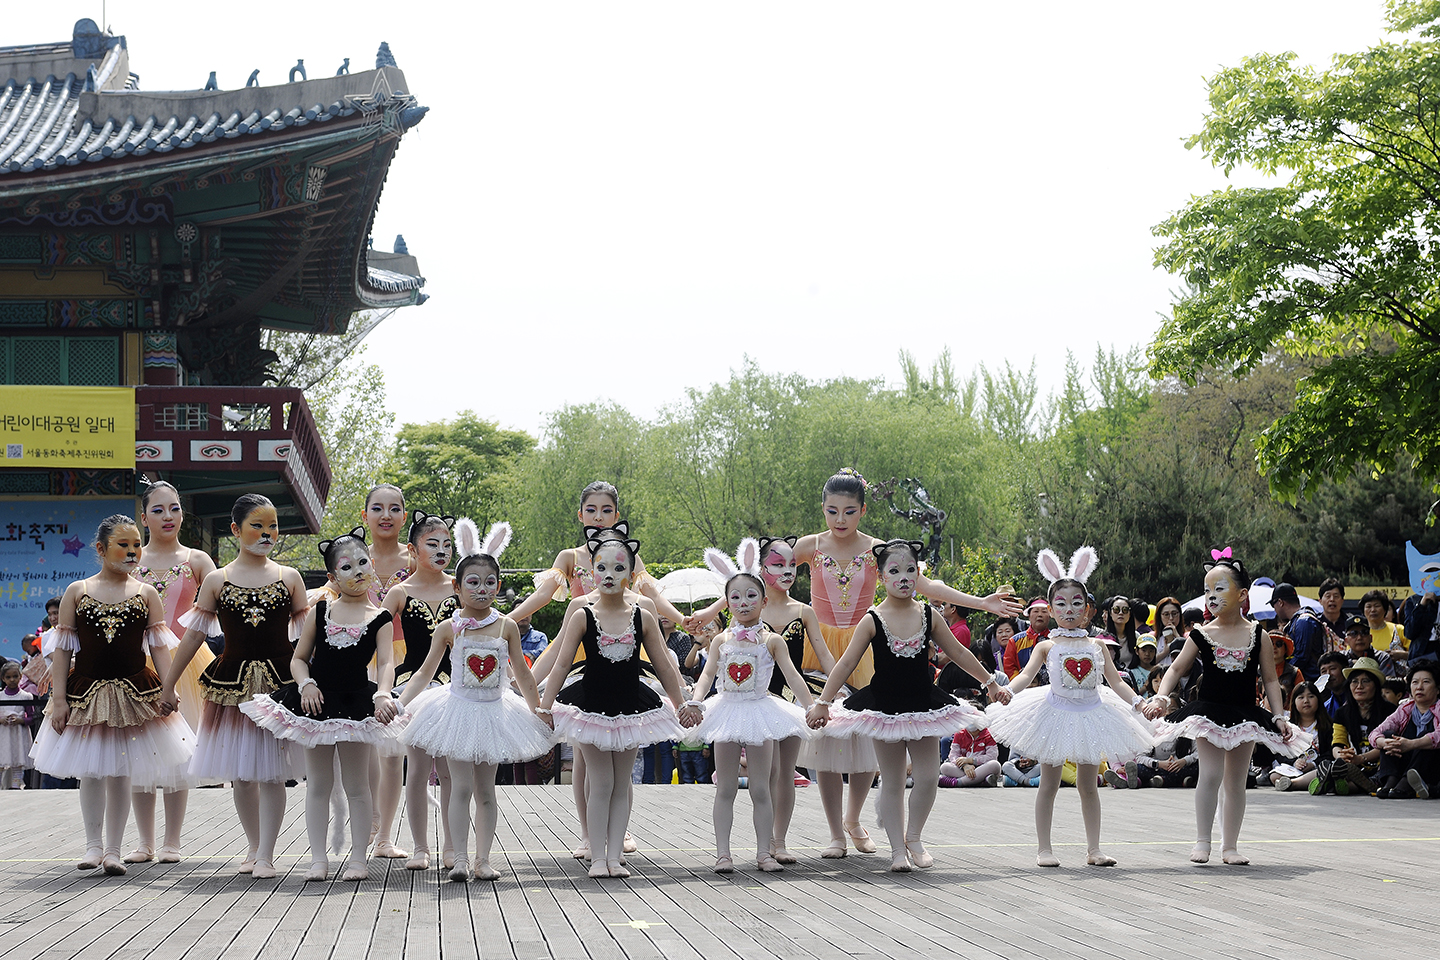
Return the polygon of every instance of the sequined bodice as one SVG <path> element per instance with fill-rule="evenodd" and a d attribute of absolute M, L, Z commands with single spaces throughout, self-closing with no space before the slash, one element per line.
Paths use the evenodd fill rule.
<path fill-rule="evenodd" d="M 871 552 L 867 550 L 855 555 L 848 564 L 842 566 L 833 558 L 817 549 L 809 565 L 811 572 L 812 606 L 823 624 L 845 629 L 854 627 L 873 603 L 878 578 L 878 567 Z"/>
<path fill-rule="evenodd" d="M 72 668 L 75 673 L 95 680 L 118 679 L 132 676 L 146 670 L 144 633 L 149 621 L 149 605 L 144 596 L 137 594 L 115 603 L 101 601 L 88 594 L 83 594 L 76 603 L 75 614 L 80 650 L 73 655 Z"/>
<path fill-rule="evenodd" d="M 451 647 L 451 690 L 453 694 L 469 700 L 480 701 L 496 700 L 502 697 L 509 684 L 509 647 L 503 637 L 485 635 L 473 630 L 468 630 L 461 633 Z"/>
<path fill-rule="evenodd" d="M 178 636 L 184 636 L 185 629 L 179 625 L 178 618 L 191 608 L 199 588 L 199 583 L 189 562 L 185 562 L 166 568 L 138 567 L 134 574 L 135 578 L 152 586 L 157 590 L 164 606 L 166 622 Z"/>
<path fill-rule="evenodd" d="M 1096 641 L 1085 638 L 1051 638 L 1052 645 L 1048 654 L 1046 664 L 1050 678 L 1050 694 L 1070 701 L 1083 702 L 1099 700 L 1098 688 L 1103 680 L 1104 666 L 1103 654 Z"/>
<path fill-rule="evenodd" d="M 718 676 L 718 690 L 726 695 L 742 699 L 758 699 L 769 696 L 769 684 L 776 664 L 767 647 L 762 643 L 729 639 L 722 644 L 718 654 L 721 659 Z"/>
<path fill-rule="evenodd" d="M 225 638 L 225 643 L 220 659 L 224 663 L 251 660 L 284 660 L 287 667 L 293 647 L 289 639 L 290 623 L 293 603 L 290 591 L 282 579 L 257 587 L 243 587 L 226 580 L 220 590 L 216 612 Z"/>

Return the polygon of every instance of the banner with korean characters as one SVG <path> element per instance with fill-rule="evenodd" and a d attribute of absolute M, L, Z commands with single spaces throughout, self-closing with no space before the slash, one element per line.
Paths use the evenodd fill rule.
<path fill-rule="evenodd" d="M 116 469 L 133 469 L 135 465 L 135 401 L 133 388 L 38 385 L 0 385 L 0 441 L 4 446 L 3 467 Z"/>
<path fill-rule="evenodd" d="M 132 515 L 136 505 L 134 498 L 106 499 L 85 497 L 48 500 L 0 500 L 0 655 L 17 660 L 21 655 L 20 640 L 27 634 L 36 632 L 45 616 L 44 603 L 49 597 L 62 595 L 69 583 L 94 575 L 100 569 L 93 543 L 100 521 L 114 514 Z"/>

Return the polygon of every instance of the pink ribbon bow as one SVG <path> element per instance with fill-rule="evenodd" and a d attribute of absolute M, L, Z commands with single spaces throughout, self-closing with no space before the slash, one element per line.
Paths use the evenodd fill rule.
<path fill-rule="evenodd" d="M 1212 559 L 1216 561 L 1223 559 L 1233 559 L 1232 548 L 1227 546 L 1224 550 L 1220 550 L 1212 549 Z"/>
<path fill-rule="evenodd" d="M 452 618 L 453 624 L 453 628 L 457 631 L 462 631 L 470 629 L 479 629 L 493 621 L 487 621 L 483 623 L 479 619 L 455 616 Z"/>
<path fill-rule="evenodd" d="M 750 627 L 737 626 L 731 631 L 736 640 L 754 642 L 758 642 L 758 637 L 762 628 L 758 625 Z"/>
<path fill-rule="evenodd" d="M 633 644 L 634 640 L 634 635 L 632 630 L 618 636 L 612 636 L 601 633 L 598 638 L 598 647 L 602 649 L 614 644 L 627 643 Z"/>
<path fill-rule="evenodd" d="M 918 654 L 925 642 L 927 636 L 922 633 L 910 638 L 891 641 L 891 650 L 898 655 L 913 656 Z"/>
<path fill-rule="evenodd" d="M 368 625 L 346 625 L 334 623 L 326 623 L 326 635 L 332 637 L 344 633 L 357 640 L 365 633 Z"/>
<path fill-rule="evenodd" d="M 1243 664 L 1247 658 L 1248 654 L 1248 650 L 1242 649 L 1231 649 L 1216 647 L 1214 652 L 1217 662 L 1228 658 L 1238 663 Z"/>

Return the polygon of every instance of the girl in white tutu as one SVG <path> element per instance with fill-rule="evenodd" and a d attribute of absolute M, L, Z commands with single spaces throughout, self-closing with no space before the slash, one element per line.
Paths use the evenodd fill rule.
<path fill-rule="evenodd" d="M 449 802 L 444 811 L 458 853 L 448 878 L 462 883 L 471 877 L 468 854 L 472 793 L 476 801 L 476 836 L 475 879 L 493 881 L 501 875 L 488 862 L 498 819 L 495 781 L 498 764 L 528 761 L 547 752 L 553 744 L 551 729 L 534 714 L 538 703 L 536 684 L 524 658 L 516 622 L 491 609 L 500 588 L 499 556 L 512 536 L 508 522 L 493 525 L 482 547 L 474 521 L 462 517 L 454 527 L 459 556 L 453 584 L 460 608 L 435 629 L 428 656 L 409 681 L 400 701 L 409 705 L 414 716 L 402 739 L 411 749 L 448 761 L 452 781 Z M 450 652 L 450 685 L 426 690 L 448 648 Z M 524 698 L 510 691 L 510 670 Z"/>
<path fill-rule="evenodd" d="M 131 577 L 142 556 L 142 538 L 134 519 L 115 514 L 101 522 L 94 543 L 102 568 L 96 576 L 70 584 L 62 598 L 52 663 L 52 702 L 31 753 L 37 769 L 54 777 L 80 779 L 79 797 L 86 838 L 86 853 L 78 869 L 104 868 L 106 874 L 123 875 L 127 870 L 118 853 L 130 807 L 132 782 L 152 787 L 177 787 L 186 784 L 186 765 L 194 750 L 194 736 L 182 717 L 163 709 L 161 678 L 146 663 L 147 648 L 158 668 L 170 669 L 170 651 L 178 642 L 166 624 L 163 603 L 154 588 Z"/>
<path fill-rule="evenodd" d="M 342 879 L 353 882 L 368 879 L 367 857 L 371 806 L 370 759 L 375 745 L 399 736 L 398 709 L 390 690 L 394 672 L 392 615 L 371 602 L 370 591 L 376 578 L 364 537 L 365 527 L 356 527 L 351 533 L 318 544 L 336 600 L 317 600 L 307 614 L 290 665 L 293 680 L 272 693 L 258 693 L 239 710 L 279 739 L 304 746 L 307 783 L 305 818 L 312 859 L 305 881 L 323 881 L 329 876 L 326 842 L 336 757 L 349 810 L 353 846 Z M 369 681 L 366 668 L 373 656 L 376 662 L 376 682 Z"/>
<path fill-rule="evenodd" d="M 802 709 L 770 693 L 770 682 L 776 664 L 801 703 L 808 708 L 814 700 L 780 635 L 765 628 L 760 615 L 767 601 L 765 587 L 760 577 L 760 547 L 757 541 L 748 537 L 740 543 L 735 562 L 713 547 L 704 551 L 708 567 L 726 579 L 725 592 L 733 624 L 716 638 L 705 666 L 694 688 L 701 698 L 690 703 L 704 708 L 704 719 L 698 729 L 698 740 L 714 745 L 717 791 L 712 811 L 717 843 L 716 873 L 733 873 L 730 838 L 738 789 L 741 747 L 745 747 L 746 767 L 757 839 L 757 866 L 766 873 L 783 870 L 771 848 L 774 819 L 771 792 L 771 768 L 777 741 L 804 736 L 808 731 Z M 705 697 L 718 676 L 721 690 L 713 697 Z"/>
<path fill-rule="evenodd" d="M 269 560 L 279 534 L 278 515 L 272 502 L 262 495 L 246 494 L 233 505 L 231 531 L 240 549 L 234 561 L 204 578 L 192 610 L 180 619 L 187 630 L 166 679 L 162 708 L 175 709 L 177 684 L 207 636 L 224 632 L 224 650 L 202 673 L 199 681 L 206 699 L 190 774 L 199 781 L 232 781 L 233 797 L 249 848 L 238 870 L 260 879 L 275 878 L 274 850 L 285 809 L 285 781 L 305 775 L 302 751 L 255 725 L 238 707 L 258 693 L 270 693 L 291 680 L 292 634 L 297 632 L 308 607 L 303 578 L 296 569 Z"/>
<path fill-rule="evenodd" d="M 930 605 L 915 600 L 915 587 L 920 573 L 918 559 L 924 545 L 917 541 L 893 540 L 871 548 L 887 597 L 861 620 L 808 718 L 812 727 L 830 726 L 827 735 L 872 737 L 882 777 L 878 809 L 892 849 L 892 872 L 908 872 L 912 866 L 923 869 L 934 865 L 920 838 L 938 792 L 939 738 L 964 728 L 978 730 L 987 725 L 984 713 L 936 688 L 927 653 L 929 642 L 934 642 L 970 675 L 985 683 L 992 699 L 1007 700 L 1008 695 L 968 649 L 959 644 L 942 618 L 935 616 Z M 832 700 L 865 653 L 873 651 L 875 671 L 870 684 L 848 697 L 833 720 L 829 719 Z M 907 828 L 904 804 L 907 752 L 913 773 Z"/>
<path fill-rule="evenodd" d="M 1205 564 L 1205 603 L 1214 620 L 1192 631 L 1145 711 L 1152 720 L 1164 716 L 1171 694 L 1199 658 L 1203 666 L 1198 698 L 1165 719 L 1159 739 L 1164 744 L 1185 736 L 1194 740 L 1199 758 L 1196 798 L 1197 840 L 1190 857 L 1192 862 L 1207 863 L 1221 786 L 1226 797 L 1222 829 L 1222 859 L 1225 864 L 1243 865 L 1250 862 L 1238 852 L 1238 839 L 1246 804 L 1246 786 L 1254 745 L 1263 744 L 1276 756 L 1288 758 L 1305 753 L 1313 738 L 1291 726 L 1283 712 L 1283 696 L 1274 659 L 1274 647 L 1260 625 L 1243 616 L 1250 580 L 1241 561 L 1228 548 L 1212 551 L 1213 562 Z M 1256 705 L 1257 678 L 1263 678 L 1269 713 Z"/>
<path fill-rule="evenodd" d="M 210 555 L 178 542 L 185 515 L 175 486 L 163 480 L 149 484 L 142 495 L 141 523 L 147 535 L 143 562 L 132 575 L 156 588 L 164 605 L 167 623 L 177 635 L 185 632 L 178 619 L 190 610 L 202 580 L 216 569 Z M 180 841 L 188 799 L 188 789 L 164 790 L 165 838 L 157 852 L 155 843 L 156 790 L 134 789 L 131 801 L 139 839 L 137 849 L 125 857 L 127 863 L 145 862 L 157 857 L 163 863 L 179 862 L 181 854 Z M 199 728 L 203 698 L 197 678 L 214 658 L 207 645 L 198 649 L 177 686 L 180 713 L 193 731 Z"/>
<path fill-rule="evenodd" d="M 395 696 L 400 697 L 421 669 L 431 651 L 434 633 L 459 609 L 452 576 L 446 572 L 454 553 L 451 531 L 455 518 L 427 514 L 417 509 L 412 512 L 408 542 L 416 557 L 415 571 L 403 582 L 388 589 L 382 605 L 393 614 L 404 638 L 404 657 L 396 666 Z M 452 782 L 447 759 L 442 756 L 433 756 L 414 746 L 406 746 L 402 740 L 409 772 L 404 788 L 413 847 L 405 868 L 412 870 L 427 870 L 430 865 L 428 838 L 428 788 L 432 769 L 438 780 L 441 810 L 449 809 Z M 411 700 L 430 687 L 450 684 L 449 662 L 441 657 L 432 676 L 419 682 Z M 455 852 L 448 817 L 441 816 L 442 864 L 447 870 L 455 866 Z"/>
<path fill-rule="evenodd" d="M 591 877 L 629 877 L 621 858 L 631 801 L 630 775 L 639 746 L 682 738 L 681 725 L 693 726 L 702 720 L 698 709 L 685 703 L 679 674 L 654 615 L 626 599 L 626 589 L 635 570 L 639 543 L 631 539 L 591 539 L 586 543 L 595 582 L 594 600 L 569 619 L 556 642 L 560 649 L 546 684 L 539 714 L 553 721 L 557 733 L 569 740 L 583 757 L 587 769 L 586 797 Z M 679 717 L 640 678 L 640 652 L 642 643 Z M 583 676 L 562 690 L 561 683 L 582 641 L 586 656 Z"/>
<path fill-rule="evenodd" d="M 33 714 L 34 694 L 20 688 L 22 677 L 21 665 L 6 661 L 0 669 L 0 789 L 19 788 L 23 770 L 31 768 L 30 750 L 33 744 L 29 723 Z"/>
<path fill-rule="evenodd" d="M 1087 864 L 1107 867 L 1117 862 L 1100 851 L 1101 809 L 1097 781 L 1099 766 L 1106 758 L 1122 762 L 1150 752 L 1155 743 L 1149 728 L 1135 709 L 1144 702 L 1115 668 L 1107 646 L 1087 633 L 1088 609 L 1085 582 L 1099 563 L 1094 549 L 1082 546 L 1073 556 L 1068 572 L 1053 551 L 1042 550 L 1038 558 L 1039 570 L 1050 582 L 1048 598 L 1053 625 L 1048 639 L 1038 642 L 1025 668 L 1009 684 L 1013 698 L 1008 706 L 991 706 L 989 728 L 993 737 L 1040 764 L 1040 780 L 1035 809 L 1039 867 L 1059 867 L 1050 842 L 1054 805 L 1065 761 L 1074 761 L 1087 841 Z M 1027 690 L 1042 665 L 1048 666 L 1050 685 Z"/>

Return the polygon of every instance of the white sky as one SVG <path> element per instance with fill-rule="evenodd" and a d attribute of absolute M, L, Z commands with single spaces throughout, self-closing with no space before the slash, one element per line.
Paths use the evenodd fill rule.
<path fill-rule="evenodd" d="M 750 355 L 767 371 L 897 379 L 900 348 L 927 362 L 948 344 L 960 369 L 1037 359 L 1043 389 L 1059 386 L 1067 347 L 1088 361 L 1097 341 L 1123 347 L 1148 341 L 1176 283 L 1152 267 L 1152 224 L 1224 179 L 1182 139 L 1198 130 L 1206 105 L 1204 78 L 1254 52 L 1292 50 L 1316 65 L 1382 38 L 1382 0 L 1209 0 L 1189 3 L 1023 4 L 986 3 L 676 2 L 285 3 L 256 0 L 237 5 L 110 0 L 107 22 L 126 38 L 143 90 L 199 88 L 214 69 L 223 88 L 239 86 L 257 66 L 262 84 L 281 83 L 298 57 L 315 77 L 332 73 L 344 57 L 365 70 L 385 39 L 429 117 L 405 138 L 381 200 L 374 238 L 383 250 L 402 232 L 428 280 L 429 304 L 397 313 L 370 338 L 400 422 L 442 419 L 468 407 L 504 425 L 539 432 L 545 413 L 562 404 L 614 399 L 641 416 L 721 379 Z M 66 40 L 77 17 L 101 18 L 100 0 L 81 3 L 11 6 L 0 45 Z"/>

